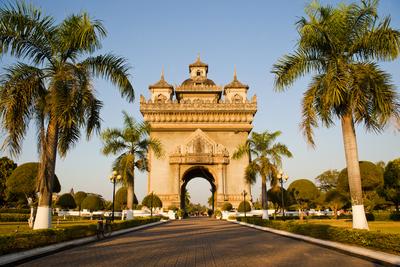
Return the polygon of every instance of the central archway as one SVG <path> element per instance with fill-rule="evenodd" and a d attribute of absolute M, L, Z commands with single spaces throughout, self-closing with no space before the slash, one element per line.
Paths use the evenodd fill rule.
<path fill-rule="evenodd" d="M 209 182 L 211 186 L 212 200 L 213 198 L 212 205 L 212 210 L 214 213 L 215 203 L 215 194 L 216 190 L 215 179 L 211 172 L 205 167 L 203 166 L 194 166 L 189 169 L 183 174 L 182 179 L 182 183 L 180 191 L 180 208 L 185 211 L 185 197 L 186 187 L 189 182 L 190 181 L 195 178 L 203 178 Z"/>

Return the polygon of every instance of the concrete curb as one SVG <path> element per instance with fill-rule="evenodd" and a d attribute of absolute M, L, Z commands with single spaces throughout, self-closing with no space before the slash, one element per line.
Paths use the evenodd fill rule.
<path fill-rule="evenodd" d="M 32 258 L 52 253 L 68 248 L 85 244 L 92 242 L 97 241 L 97 236 L 91 236 L 89 237 L 81 238 L 64 242 L 54 244 L 42 247 L 32 249 L 25 251 L 18 252 L 4 255 L 5 256 L 0 256 L 0 266 L 9 265 Z M 125 229 L 118 230 L 111 233 L 111 236 L 116 236 L 146 228 L 162 224 L 168 222 L 168 221 L 161 220 L 161 221 L 156 222 Z"/>
<path fill-rule="evenodd" d="M 267 227 L 264 227 L 243 222 L 228 220 L 231 222 L 252 228 L 288 237 L 319 245 L 349 254 L 375 262 L 388 266 L 400 266 L 400 256 L 396 255 L 364 248 L 353 246 L 331 241 L 323 240 L 315 238 L 288 232 Z"/>

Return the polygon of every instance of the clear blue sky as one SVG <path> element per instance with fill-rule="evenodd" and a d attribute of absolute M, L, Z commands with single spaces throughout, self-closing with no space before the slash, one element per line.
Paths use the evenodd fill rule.
<path fill-rule="evenodd" d="M 281 142 L 285 143 L 294 154 L 294 159 L 284 160 L 284 168 L 291 180 L 302 178 L 313 179 L 322 172 L 328 169 L 342 169 L 345 165 L 340 125 L 329 129 L 321 128 L 315 132 L 317 145 L 316 149 L 309 148 L 299 130 L 300 116 L 300 106 L 302 95 L 310 79 L 306 77 L 300 80 L 286 93 L 274 93 L 273 88 L 273 76 L 270 71 L 274 62 L 283 55 L 294 50 L 297 38 L 295 23 L 304 13 L 304 8 L 308 1 L 297 0 L 275 1 L 234 1 L 230 0 L 212 1 L 126 1 L 92 0 L 87 1 L 59 0 L 29 1 L 42 8 L 46 14 L 52 15 L 59 21 L 71 14 L 86 11 L 94 18 L 102 20 L 108 31 L 108 36 L 103 42 L 103 48 L 97 53 L 110 52 L 126 57 L 132 67 L 131 72 L 136 98 L 134 103 L 130 104 L 121 99 L 116 89 L 106 81 L 98 80 L 95 84 L 99 97 L 105 103 L 101 113 L 103 121 L 102 127 L 121 127 L 121 111 L 126 110 L 138 119 L 142 119 L 139 109 L 139 94 L 149 97 L 148 86 L 159 79 L 161 70 L 164 66 L 166 80 L 173 84 L 179 84 L 188 77 L 188 65 L 194 61 L 199 52 L 203 61 L 209 64 L 209 77 L 221 86 L 232 80 L 234 66 L 236 65 L 239 79 L 250 86 L 249 95 L 257 94 L 258 100 L 258 111 L 254 123 L 254 131 L 282 130 Z M 101 143 L 98 137 L 94 137 L 88 142 L 83 138 L 65 159 L 58 159 L 56 172 L 61 181 L 63 193 L 71 189 L 97 192 L 110 200 L 112 187 L 107 178 L 114 158 L 100 155 Z M 400 133 L 390 126 L 383 134 L 366 133 L 362 128 L 357 129 L 360 160 L 379 161 L 387 161 L 400 156 Z M 382 0 L 379 9 L 381 15 L 391 15 L 393 27 L 400 29 L 400 0 Z M 16 162 L 37 161 L 35 132 L 33 124 L 24 143 L 23 152 Z M 189 183 L 188 188 L 194 202 L 205 202 L 209 195 L 209 185 L 202 179 L 195 179 Z M 393 82 L 400 87 L 400 63 L 397 61 L 380 65 L 393 75 Z M 139 174 L 136 178 L 136 192 L 140 200 L 144 196 L 147 186 L 147 174 Z M 1 68 L 13 62 L 9 57 L 0 58 Z M 260 184 L 255 184 L 253 195 L 256 199 L 260 192 Z M 335 5 L 340 1 L 321 1 Z"/>

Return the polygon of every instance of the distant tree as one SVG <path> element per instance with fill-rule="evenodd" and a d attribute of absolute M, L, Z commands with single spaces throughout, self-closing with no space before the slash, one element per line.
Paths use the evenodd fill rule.
<path fill-rule="evenodd" d="M 185 207 L 189 207 L 191 203 L 191 198 L 190 194 L 185 187 L 185 195 L 184 193 L 185 197 Z"/>
<path fill-rule="evenodd" d="M 394 160 L 389 162 L 386 167 L 384 173 L 384 190 L 383 190 L 385 198 L 389 201 L 393 202 L 396 208 L 397 213 L 399 211 L 400 201 L 400 158 L 398 158 Z"/>
<path fill-rule="evenodd" d="M 213 203 L 213 196 L 211 196 L 207 199 L 207 203 L 209 207 L 212 207 Z"/>
<path fill-rule="evenodd" d="M 69 193 L 64 193 L 66 194 L 61 195 L 56 202 L 56 206 L 58 206 L 62 208 L 63 209 L 72 209 L 76 208 L 76 205 L 74 197 Z"/>
<path fill-rule="evenodd" d="M 273 187 L 269 190 L 268 191 L 268 198 L 271 203 L 272 203 L 275 210 L 275 214 L 279 212 L 278 211 L 282 209 L 282 194 L 281 187 L 277 185 L 278 186 Z M 287 190 L 283 189 L 283 195 L 284 199 L 285 207 L 288 206 L 288 195 Z"/>
<path fill-rule="evenodd" d="M 17 167 L 8 178 L 6 182 L 6 191 L 7 199 L 11 201 L 17 201 L 22 199 L 26 200 L 23 202 L 27 203 L 27 198 L 32 198 L 34 202 L 37 200 L 37 187 L 36 189 L 39 164 L 35 162 L 28 162 L 30 163 L 25 163 Z M 55 175 L 53 187 L 53 192 L 57 193 L 61 191 L 61 187 L 57 176 Z"/>
<path fill-rule="evenodd" d="M 224 202 L 224 203 L 221 209 L 223 210 L 221 211 L 229 211 L 233 209 L 233 207 L 231 203 L 229 202 Z"/>
<path fill-rule="evenodd" d="M 79 213 L 81 210 L 81 205 L 83 201 L 87 196 L 87 193 L 86 193 L 82 191 L 79 191 L 74 194 L 74 198 L 76 205 L 78 207 Z"/>
<path fill-rule="evenodd" d="M 6 157 L 2 157 L 1 159 L 0 157 L 0 206 L 4 205 L 6 201 L 6 181 L 13 171 L 17 166 L 17 164 L 13 161 L 10 159 Z"/>
<path fill-rule="evenodd" d="M 336 170 L 327 170 L 315 178 L 318 189 L 324 192 L 327 192 L 331 190 L 336 189 L 337 184 L 338 180 L 339 172 Z"/>
<path fill-rule="evenodd" d="M 162 202 L 160 198 L 155 194 L 153 194 L 155 193 L 147 195 L 142 201 L 142 204 L 148 208 L 152 208 L 151 207 L 155 208 L 159 207 L 160 209 L 162 206 Z"/>
<path fill-rule="evenodd" d="M 367 161 L 360 161 L 359 164 L 362 185 L 363 197 L 363 201 L 367 211 L 372 211 L 376 206 L 384 204 L 384 200 L 379 196 L 378 192 L 382 189 L 384 185 L 384 181 L 382 169 L 371 162 Z M 338 179 L 337 189 L 343 194 L 349 194 L 349 186 L 348 182 L 347 167 L 340 172 Z"/>
<path fill-rule="evenodd" d="M 117 190 L 115 197 L 115 210 L 121 211 L 122 210 L 127 208 L 127 188 L 123 186 Z M 138 201 L 136 195 L 134 195 L 134 199 L 133 202 L 134 206 L 138 204 Z"/>
<path fill-rule="evenodd" d="M 317 188 L 313 182 L 307 179 L 300 179 L 291 183 L 288 188 L 288 192 L 290 195 L 292 199 L 296 203 L 299 210 L 300 215 L 300 219 L 303 219 L 303 210 L 309 208 L 318 197 L 319 196 L 319 192 Z"/>
<path fill-rule="evenodd" d="M 96 211 L 100 210 L 104 208 L 104 201 L 99 195 L 89 194 L 88 194 L 86 198 L 82 201 L 81 206 L 82 209 L 86 209 L 92 211 Z"/>
<path fill-rule="evenodd" d="M 250 202 L 246 201 L 242 201 L 242 203 L 241 201 L 238 207 L 238 212 L 242 212 L 246 211 L 247 212 L 251 211 L 251 206 Z"/>
<path fill-rule="evenodd" d="M 349 200 L 347 196 L 339 191 L 335 189 L 329 190 L 331 191 L 326 192 L 325 199 L 326 204 L 330 207 L 333 212 L 334 218 L 337 219 L 337 213 L 338 209 L 341 209 Z"/>

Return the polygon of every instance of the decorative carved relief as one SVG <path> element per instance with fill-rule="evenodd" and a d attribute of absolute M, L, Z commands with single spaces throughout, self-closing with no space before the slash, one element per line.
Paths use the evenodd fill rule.
<path fill-rule="evenodd" d="M 232 98 L 232 103 L 242 103 L 243 101 L 243 97 L 241 95 L 237 94 L 235 94 Z"/>

